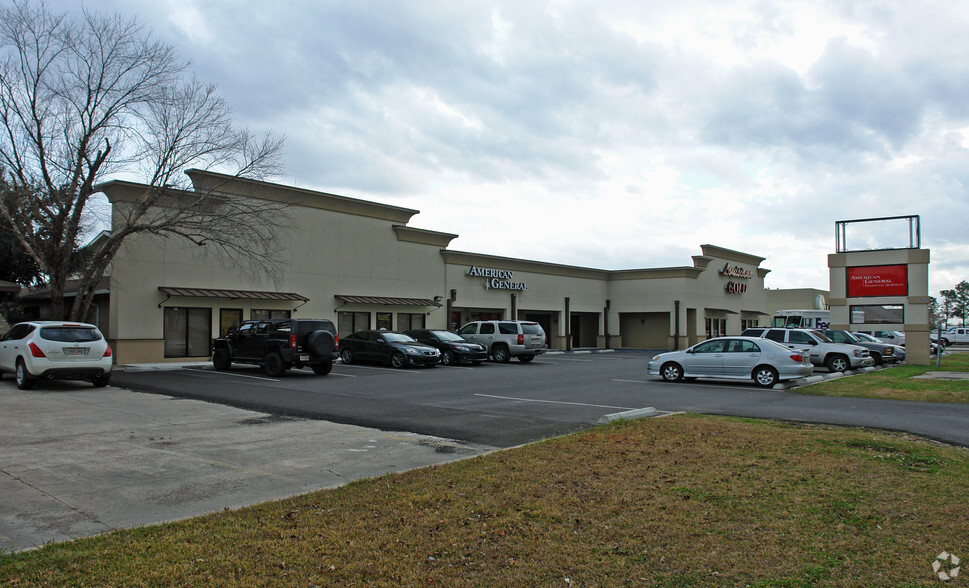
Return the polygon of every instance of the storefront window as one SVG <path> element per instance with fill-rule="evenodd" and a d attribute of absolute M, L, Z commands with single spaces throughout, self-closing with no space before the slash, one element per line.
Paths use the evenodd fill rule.
<path fill-rule="evenodd" d="M 392 313 L 386 312 L 380 312 L 376 314 L 376 326 L 377 330 L 393 330 Z"/>
<path fill-rule="evenodd" d="M 211 328 L 211 317 L 212 313 L 210 308 L 166 307 L 164 311 L 164 357 L 207 357 L 210 350 Z"/>
<path fill-rule="evenodd" d="M 425 328 L 425 314 L 421 313 L 398 313 L 398 331 L 405 331 L 413 329 L 421 329 Z"/>
<path fill-rule="evenodd" d="M 263 320 L 285 318 L 291 318 L 291 311 L 287 310 L 259 309 L 251 309 L 250 316 L 251 320 Z"/>
<path fill-rule="evenodd" d="M 358 331 L 366 330 L 370 329 L 370 313 L 366 312 L 338 312 L 338 333 L 340 337 L 344 337 Z"/>
<path fill-rule="evenodd" d="M 726 334 L 726 319 L 707 318 L 705 321 L 705 326 L 706 334 L 707 338 L 725 336 Z"/>
<path fill-rule="evenodd" d="M 220 309 L 219 336 L 226 336 L 230 329 L 236 329 L 241 325 L 243 314 L 243 309 L 223 309 Z"/>

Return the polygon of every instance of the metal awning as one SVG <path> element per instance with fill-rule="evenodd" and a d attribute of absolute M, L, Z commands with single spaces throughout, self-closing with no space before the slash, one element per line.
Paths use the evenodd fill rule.
<path fill-rule="evenodd" d="M 703 309 L 708 312 L 724 313 L 729 314 L 738 314 L 738 312 L 727 309 L 716 308 L 712 308 L 706 307 L 708 308 Z"/>
<path fill-rule="evenodd" d="M 742 310 L 741 312 L 744 314 L 770 316 L 769 313 L 761 312 L 763 311 L 749 310 Z"/>
<path fill-rule="evenodd" d="M 294 293 L 262 291 L 239 290 L 223 289 L 166 287 L 159 286 L 158 290 L 170 296 L 219 298 L 257 300 L 289 300 L 305 302 L 310 301 L 307 297 Z"/>
<path fill-rule="evenodd" d="M 429 306 L 442 307 L 440 303 L 432 299 L 396 297 L 366 296 L 334 295 L 335 298 L 346 303 L 385 305 L 424 306 Z"/>

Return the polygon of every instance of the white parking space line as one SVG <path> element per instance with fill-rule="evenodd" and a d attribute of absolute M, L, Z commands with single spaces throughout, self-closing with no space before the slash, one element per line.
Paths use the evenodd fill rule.
<path fill-rule="evenodd" d="M 475 396 L 485 397 L 508 400 L 528 402 L 557 404 L 582 406 L 598 408 L 605 408 L 623 410 L 634 410 L 634 408 L 626 407 L 603 405 L 592 404 L 573 402 L 554 401 L 523 398 L 483 394 L 475 394 Z"/>
<path fill-rule="evenodd" d="M 266 381 L 279 382 L 279 379 L 249 375 L 224 371 L 219 371 L 203 369 L 187 368 L 182 368 L 188 371 L 200 372 L 210 374 L 214 374 L 235 377 L 254 379 Z"/>
<path fill-rule="evenodd" d="M 344 364 L 344 368 L 349 368 L 365 370 L 373 370 L 387 372 L 396 372 L 404 374 L 416 375 L 418 372 L 406 369 L 392 368 L 388 368 L 373 366 L 363 366 L 355 363 L 348 365 Z"/>
<path fill-rule="evenodd" d="M 612 381 L 616 382 L 631 383 L 648 383 L 651 381 L 643 380 L 638 380 L 618 379 L 613 379 Z"/>

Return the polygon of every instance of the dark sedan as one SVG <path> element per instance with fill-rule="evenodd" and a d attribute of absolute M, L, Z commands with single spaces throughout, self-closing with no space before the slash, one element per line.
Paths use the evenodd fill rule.
<path fill-rule="evenodd" d="M 462 362 L 470 362 L 477 365 L 489 358 L 487 349 L 482 345 L 470 342 L 455 333 L 444 330 L 437 330 L 417 329 L 404 332 L 405 334 L 424 344 L 437 348 L 441 353 L 441 363 L 445 365 L 452 365 Z"/>
<path fill-rule="evenodd" d="M 440 362 L 440 353 L 438 349 L 421 343 L 409 336 L 399 332 L 368 330 L 354 333 L 340 339 L 340 356 L 344 364 L 359 362 L 387 363 L 397 368 L 412 366 L 433 366 Z"/>

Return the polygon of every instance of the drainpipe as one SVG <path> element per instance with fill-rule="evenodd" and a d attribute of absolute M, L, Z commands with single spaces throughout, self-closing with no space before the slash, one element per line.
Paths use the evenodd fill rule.
<path fill-rule="evenodd" d="M 679 346 L 680 330 L 680 303 L 679 299 L 674 301 L 675 310 L 674 333 L 674 342 L 673 351 L 678 350 Z"/>
<path fill-rule="evenodd" d="M 510 294 L 511 300 L 511 320 L 518 320 L 517 309 L 517 296 L 514 292 Z"/>
<path fill-rule="evenodd" d="M 565 314 L 564 318 L 565 322 L 565 328 L 566 346 L 565 344 L 566 351 L 570 351 L 572 348 L 572 342 L 570 329 L 571 325 L 570 314 L 570 297 L 565 297 Z"/>
<path fill-rule="evenodd" d="M 457 291 L 456 289 L 450 289 L 450 296 L 446 304 L 447 320 L 447 329 L 450 331 L 456 331 L 458 327 L 457 325 L 453 326 L 451 325 L 453 309 L 453 305 L 456 299 Z"/>
<path fill-rule="evenodd" d="M 607 299 L 604 309 L 603 318 L 603 327 L 605 336 L 604 347 L 606 349 L 610 349 L 610 335 L 609 330 L 608 315 L 611 305 L 611 300 Z"/>

